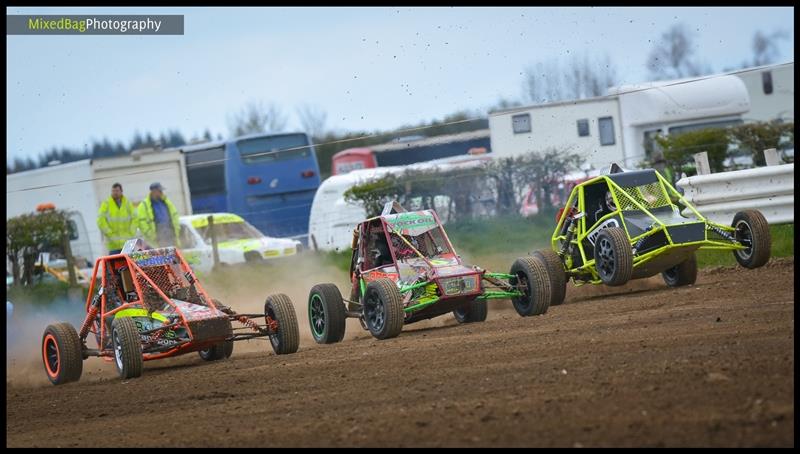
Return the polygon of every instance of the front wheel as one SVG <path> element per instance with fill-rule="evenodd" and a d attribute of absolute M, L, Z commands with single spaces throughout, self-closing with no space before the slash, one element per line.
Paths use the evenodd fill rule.
<path fill-rule="evenodd" d="M 541 249 L 533 252 L 533 256 L 538 257 L 547 265 L 551 283 L 552 284 L 551 293 L 550 306 L 554 306 L 562 304 L 565 298 L 566 291 L 567 277 L 564 265 L 560 257 L 551 249 Z"/>
<path fill-rule="evenodd" d="M 368 329 L 374 337 L 380 340 L 396 337 L 401 332 L 404 321 L 404 315 L 402 297 L 396 284 L 391 279 L 381 278 L 368 283 L 365 293 L 363 303 L 363 317 Z"/>
<path fill-rule="evenodd" d="M 344 337 L 346 326 L 346 309 L 340 292 L 337 286 L 329 283 L 315 285 L 310 291 L 308 307 L 309 322 L 314 340 L 319 344 L 328 344 L 340 342 Z"/>
<path fill-rule="evenodd" d="M 547 266 L 543 260 L 536 256 L 520 257 L 513 263 L 509 274 L 515 276 L 510 279 L 510 283 L 515 286 L 522 295 L 512 298 L 512 303 L 518 314 L 524 317 L 544 314 L 548 310 L 551 298 L 551 284 Z"/>
<path fill-rule="evenodd" d="M 112 331 L 111 336 L 115 362 L 120 378 L 124 379 L 135 378 L 142 375 L 143 367 L 143 360 L 140 336 L 134 320 L 130 317 L 121 317 L 115 319 L 112 324 Z"/>
<path fill-rule="evenodd" d="M 625 284 L 631 279 L 633 271 L 633 257 L 632 248 L 626 232 L 623 228 L 617 227 L 609 227 L 601 230 L 597 237 L 594 249 L 595 267 L 602 282 L 609 286 L 620 286 Z"/>
<path fill-rule="evenodd" d="M 44 366 L 49 379 L 55 386 L 79 380 L 82 373 L 82 365 L 83 357 L 81 341 L 74 327 L 70 323 L 63 322 L 47 326 L 42 339 L 42 353 Z"/>
<path fill-rule="evenodd" d="M 735 235 L 736 240 L 748 247 L 747 248 L 733 251 L 735 258 L 740 265 L 746 268 L 751 269 L 760 267 L 767 263 L 770 257 L 771 251 L 771 234 L 769 229 L 769 225 L 762 213 L 757 210 L 744 210 L 735 214 L 732 225 L 736 230 Z"/>
<path fill-rule="evenodd" d="M 454 316 L 458 323 L 468 323 L 483 322 L 486 320 L 488 312 L 487 302 L 484 300 L 474 300 L 458 308 L 453 311 Z"/>
<path fill-rule="evenodd" d="M 693 252 L 690 257 L 683 262 L 673 267 L 662 272 L 662 276 L 666 284 L 670 287 L 679 287 L 694 284 L 696 281 L 698 269 L 696 256 Z"/>
<path fill-rule="evenodd" d="M 270 319 L 277 322 L 277 333 L 270 335 L 270 341 L 273 349 L 276 354 L 288 354 L 295 353 L 299 347 L 299 328 L 294 307 L 289 297 L 283 294 L 277 294 L 268 296 L 265 302 L 265 312 L 268 324 Z"/>

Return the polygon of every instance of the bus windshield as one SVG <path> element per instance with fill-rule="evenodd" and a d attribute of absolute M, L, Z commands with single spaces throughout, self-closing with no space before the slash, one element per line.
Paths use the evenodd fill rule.
<path fill-rule="evenodd" d="M 292 159 L 307 158 L 311 155 L 311 148 L 308 140 L 306 134 L 285 134 L 238 140 L 236 145 L 245 163 L 250 164 Z"/>

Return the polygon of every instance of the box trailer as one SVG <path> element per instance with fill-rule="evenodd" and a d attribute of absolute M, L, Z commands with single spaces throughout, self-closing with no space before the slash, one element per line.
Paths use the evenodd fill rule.
<path fill-rule="evenodd" d="M 58 209 L 65 209 L 72 212 L 73 232 L 71 247 L 74 256 L 91 264 L 98 257 L 106 253 L 104 241 L 96 223 L 97 213 L 100 205 L 110 194 L 113 183 L 121 183 L 126 196 L 136 205 L 149 193 L 149 184 L 158 181 L 165 187 L 165 192 L 181 215 L 191 214 L 191 204 L 184 161 L 180 151 L 136 150 L 129 155 L 91 160 L 87 159 L 70 163 L 50 165 L 42 168 L 7 175 L 7 219 L 27 213 L 34 213 L 38 204 L 51 203 Z"/>

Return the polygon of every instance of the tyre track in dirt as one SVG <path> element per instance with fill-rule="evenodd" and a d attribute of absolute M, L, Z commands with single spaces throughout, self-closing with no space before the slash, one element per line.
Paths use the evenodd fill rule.
<path fill-rule="evenodd" d="M 378 342 L 361 332 L 334 346 L 317 346 L 304 340 L 297 355 L 274 356 L 265 344 L 261 352 L 235 350 L 231 360 L 205 364 L 195 355 L 147 364 L 143 378 L 123 382 L 107 374 L 60 387 L 23 385 L 7 382 L 7 446 L 482 446 L 794 446 L 794 259 L 780 259 L 758 270 L 724 269 L 701 271 L 697 285 L 668 290 L 658 278 L 633 282 L 622 288 L 569 287 L 566 303 L 539 317 L 521 318 L 506 304 L 491 306 L 487 323 L 456 326 L 451 317 L 436 323 L 409 326 L 398 338 Z M 114 367 L 94 359 L 86 367 L 108 369 Z"/>

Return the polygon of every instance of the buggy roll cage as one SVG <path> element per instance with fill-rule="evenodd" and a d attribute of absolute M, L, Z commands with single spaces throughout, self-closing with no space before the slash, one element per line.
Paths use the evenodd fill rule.
<path fill-rule="evenodd" d="M 698 245 L 698 249 L 735 250 L 743 249 L 747 247 L 734 238 L 735 228 L 710 221 L 706 218 L 655 169 L 639 171 L 623 171 L 620 167 L 612 167 L 610 173 L 598 176 L 576 185 L 573 189 L 557 221 L 556 227 L 551 238 L 551 246 L 565 263 L 568 276 L 584 276 L 590 273 L 591 279 L 587 282 L 596 283 L 601 282 L 595 268 L 593 254 L 589 257 L 583 247 L 585 238 L 604 222 L 616 216 L 620 217 L 621 225 L 632 244 L 639 244 L 652 235 L 663 232 L 669 244 L 641 254 L 634 250 L 634 266 L 645 263 L 668 248 Z M 656 183 L 663 198 L 659 199 L 666 206 L 680 213 L 689 210 L 697 220 L 691 221 L 705 224 L 704 240 L 677 243 L 673 241 L 665 223 L 652 213 L 653 207 L 648 208 L 628 191 L 635 190 L 641 200 L 647 200 L 641 190 L 642 185 Z M 605 181 L 616 208 L 606 213 L 587 226 L 587 215 L 574 219 L 575 214 L 581 213 L 588 214 L 585 198 L 585 188 Z M 642 212 L 652 220 L 650 228 L 641 234 L 631 237 L 625 217 L 623 207 Z M 572 258 L 564 252 L 568 245 L 561 244 L 568 236 L 566 222 L 577 222 L 577 232 L 569 241 L 569 245 L 574 245 L 579 251 L 582 264 L 576 268 L 572 267 Z M 623 186 L 627 182 L 631 186 Z M 688 220 L 692 219 L 682 214 Z M 716 237 L 709 237 L 710 233 Z"/>

